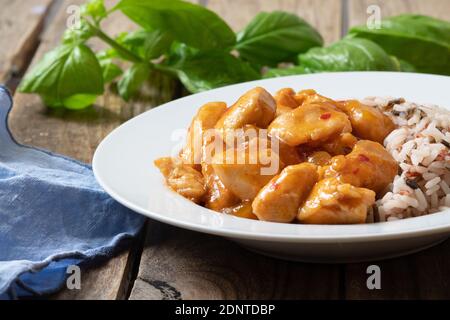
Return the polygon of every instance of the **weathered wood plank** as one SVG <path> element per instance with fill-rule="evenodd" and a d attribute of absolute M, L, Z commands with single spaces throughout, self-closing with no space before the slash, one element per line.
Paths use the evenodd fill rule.
<path fill-rule="evenodd" d="M 330 43 L 339 39 L 341 27 L 341 0 L 273 0 L 269 1 L 253 0 L 240 1 L 238 0 L 209 0 L 207 3 L 209 8 L 220 14 L 230 25 L 235 31 L 239 31 L 243 29 L 258 12 L 280 10 L 296 13 L 307 21 L 321 33 L 326 43 Z"/>
<path fill-rule="evenodd" d="M 338 297 L 339 291 L 338 279 L 339 267 L 328 265 L 316 265 L 296 263 L 278 260 L 255 254 L 223 238 L 202 234 L 176 228 L 154 222 L 149 226 L 147 240 L 142 256 L 138 278 L 129 299 L 288 299 L 334 299 Z"/>
<path fill-rule="evenodd" d="M 339 275 L 340 267 L 331 265 L 314 265 L 282 261 L 251 253 L 230 241 L 217 237 L 179 229 L 151 221 L 148 227 L 146 244 L 143 251 L 138 276 L 129 299 L 315 299 L 337 299 L 340 294 Z M 340 18 L 340 1 L 307 1 L 303 0 L 287 1 L 261 1 L 252 0 L 244 1 L 232 0 L 228 1 L 210 0 L 206 4 L 221 16 L 236 30 L 241 29 L 258 11 L 285 10 L 298 13 L 318 28 L 328 42 L 337 40 L 340 36 L 341 23 Z M 328 9 L 323 11 L 325 3 Z"/>
<path fill-rule="evenodd" d="M 39 36 L 43 27 L 45 17 L 53 0 L 17 0 L 13 1 L 5 0 L 0 0 L 0 83 L 6 83 L 13 73 L 21 72 L 26 65 L 29 58 L 38 44 L 39 40 Z"/>
<path fill-rule="evenodd" d="M 450 270 L 450 240 L 431 249 L 409 256 L 380 262 L 353 264 L 346 267 L 345 280 L 346 299 L 450 299 L 450 281 L 448 277 L 448 270 Z M 450 11 L 450 0 L 432 0 L 428 1 L 416 0 L 349 0 L 349 22 L 351 26 L 366 23 L 367 15 L 366 10 L 369 5 L 379 5 L 382 17 L 386 17 L 403 13 L 419 13 L 433 16 L 439 18 L 449 20 L 448 15 Z M 381 269 L 381 290 L 368 290 L 366 284 L 367 275 L 366 270 L 370 264 L 377 264 Z"/>
<path fill-rule="evenodd" d="M 48 149 L 52 151 L 70 156 L 85 162 L 90 162 L 94 151 L 100 141 L 113 129 L 126 120 L 154 106 L 172 99 L 176 86 L 173 80 L 159 75 L 154 75 L 147 91 L 145 100 L 140 100 L 129 103 L 124 102 L 109 90 L 98 100 L 95 106 L 79 112 L 73 112 L 62 109 L 48 109 L 36 95 L 28 95 L 16 93 L 14 97 L 15 106 L 10 118 L 10 125 L 13 133 L 18 140 L 23 143 Z M 131 250 L 126 250 L 116 257 L 96 268 L 83 270 L 82 287 L 80 291 L 64 291 L 52 297 L 59 299 L 110 299 L 125 298 L 129 281 L 129 272 L 135 257 Z M 41 43 L 31 63 L 33 65 L 42 58 L 43 54 L 57 45 L 66 26 L 68 5 L 81 5 L 85 0 L 65 0 L 60 5 L 57 13 L 42 38 Z M 104 29 L 112 35 L 135 28 L 133 24 L 120 13 L 116 13 L 109 20 L 104 22 Z M 99 42 L 93 41 L 92 46 L 99 48 Z M 115 1 L 107 0 L 109 5 Z"/>

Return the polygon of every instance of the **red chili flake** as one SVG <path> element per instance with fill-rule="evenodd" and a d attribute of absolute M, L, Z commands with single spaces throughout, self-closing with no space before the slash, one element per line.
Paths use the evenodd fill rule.
<path fill-rule="evenodd" d="M 270 190 L 275 191 L 279 186 L 280 185 L 275 182 L 270 185 Z"/>
<path fill-rule="evenodd" d="M 413 172 L 409 171 L 405 173 L 406 177 L 411 178 L 420 176 L 420 173 L 416 172 Z"/>
<path fill-rule="evenodd" d="M 362 154 L 360 154 L 359 153 L 358 158 L 361 162 L 370 162 L 370 159 L 366 156 Z"/>
<path fill-rule="evenodd" d="M 325 120 L 330 118 L 331 117 L 331 113 L 325 113 L 321 115 L 320 118 L 320 119 Z"/>

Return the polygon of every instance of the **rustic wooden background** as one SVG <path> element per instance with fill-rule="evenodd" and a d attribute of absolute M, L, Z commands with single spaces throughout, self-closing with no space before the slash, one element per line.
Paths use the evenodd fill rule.
<path fill-rule="evenodd" d="M 377 262 L 382 271 L 382 290 L 368 290 L 366 284 L 368 263 L 337 265 L 321 265 L 287 262 L 253 254 L 222 238 L 187 231 L 148 220 L 143 234 L 125 251 L 96 268 L 82 270 L 82 290 L 65 290 L 49 298 L 56 299 L 305 299 L 417 299 L 450 298 L 450 241 L 420 253 L 401 258 Z M 124 103 L 112 91 L 105 94 L 94 108 L 79 112 L 46 109 L 37 96 L 14 93 L 15 107 L 10 119 L 10 125 L 19 142 L 45 148 L 89 163 L 97 144 L 119 124 L 148 109 L 186 94 L 180 83 L 159 74 L 150 80 L 146 96 L 131 103 Z M 236 30 L 241 29 L 258 11 L 284 10 L 297 13 L 317 28 L 328 43 L 338 40 L 353 25 L 365 23 L 367 6 L 374 4 L 379 5 L 383 17 L 409 12 L 421 13 L 449 20 L 450 0 L 193 0 L 217 12 Z M 25 72 L 42 57 L 44 53 L 57 45 L 66 25 L 68 5 L 81 4 L 84 0 L 0 0 L 0 83 L 6 83 L 13 91 Z M 102 25 L 112 36 L 136 27 L 120 14 L 115 14 Z M 94 41 L 91 45 L 100 49 L 102 44 Z M 106 0 L 109 6 L 116 1 Z"/>

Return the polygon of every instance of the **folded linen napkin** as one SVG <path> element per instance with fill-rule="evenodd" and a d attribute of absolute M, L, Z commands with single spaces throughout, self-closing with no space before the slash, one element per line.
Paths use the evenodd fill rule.
<path fill-rule="evenodd" d="M 50 152 L 20 145 L 13 139 L 7 125 L 7 117 L 12 105 L 12 100 L 7 90 L 0 86 L 0 299 L 49 294 L 56 291 L 65 285 L 68 274 L 67 269 L 69 265 L 91 264 L 112 256 L 123 246 L 128 245 L 126 240 L 136 235 L 143 225 L 144 218 L 119 204 L 107 195 L 96 182 L 90 166 Z"/>

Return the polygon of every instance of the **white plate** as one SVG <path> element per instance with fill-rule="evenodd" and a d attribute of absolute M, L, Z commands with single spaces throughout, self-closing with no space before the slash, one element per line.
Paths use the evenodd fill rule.
<path fill-rule="evenodd" d="M 117 128 L 100 144 L 94 156 L 93 167 L 97 180 L 113 198 L 135 211 L 157 220 L 183 228 L 223 236 L 242 244 L 252 250 L 268 255 L 293 260 L 323 262 L 344 262 L 370 260 L 397 256 L 422 249 L 450 237 L 450 210 L 421 217 L 383 223 L 356 225 L 306 225 L 273 223 L 244 219 L 215 212 L 194 204 L 165 187 L 162 176 L 152 163 L 156 158 L 169 155 L 175 150 L 179 150 L 183 141 L 173 139 L 188 126 L 197 109 L 204 103 L 212 101 L 224 101 L 230 104 L 246 91 L 256 86 L 261 86 L 273 93 L 282 87 L 291 87 L 296 90 L 310 88 L 316 89 L 320 93 L 336 99 L 361 98 L 368 96 L 394 96 L 421 103 L 433 103 L 445 107 L 450 105 L 450 77 L 407 73 L 371 72 L 354 72 L 350 73 L 328 73 L 285 77 L 238 84 L 193 95 L 170 102 L 136 117 Z"/>

